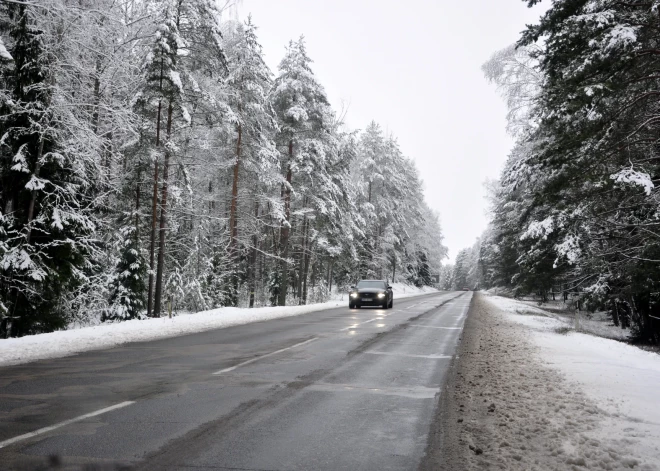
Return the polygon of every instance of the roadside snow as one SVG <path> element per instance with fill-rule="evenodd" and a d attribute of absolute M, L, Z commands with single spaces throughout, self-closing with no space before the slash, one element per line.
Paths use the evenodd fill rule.
<path fill-rule="evenodd" d="M 228 307 L 191 314 L 181 314 L 172 318 L 164 317 L 104 324 L 18 338 L 0 339 L 0 367 L 30 362 L 43 359 L 63 357 L 87 351 L 105 349 L 131 342 L 147 341 L 189 334 L 227 327 L 285 317 L 296 316 L 332 308 L 345 306 L 347 297 L 336 292 L 337 299 L 323 303 L 299 306 L 266 307 L 253 309 Z M 427 287 L 420 289 L 399 283 L 392 284 L 395 300 L 437 291 Z"/>
<path fill-rule="evenodd" d="M 573 306 L 562 301 L 549 301 L 542 303 L 535 300 L 519 299 L 514 301 L 509 298 L 498 298 L 500 302 L 506 303 L 508 309 L 522 314 L 527 313 L 534 313 L 545 316 L 549 316 L 563 321 L 577 330 L 582 333 L 586 333 L 606 338 L 624 341 L 630 337 L 630 330 L 622 328 L 614 325 L 606 312 L 600 311 L 591 313 L 579 312 L 576 326 L 576 312 Z M 500 293 L 488 293 L 497 295 Z"/>
<path fill-rule="evenodd" d="M 533 343 L 538 347 L 537 356 L 544 364 L 559 372 L 581 392 L 593 402 L 594 410 L 593 416 L 599 418 L 600 422 L 581 434 L 588 439 L 607 446 L 620 460 L 604 460 L 594 448 L 588 457 L 575 452 L 575 457 L 587 462 L 607 463 L 595 469 L 658 469 L 660 456 L 660 356 L 617 341 L 566 330 L 573 327 L 571 322 L 523 303 L 504 298 L 492 296 L 485 299 L 506 313 L 506 319 L 528 328 Z M 634 457 L 623 461 L 623 450 Z"/>

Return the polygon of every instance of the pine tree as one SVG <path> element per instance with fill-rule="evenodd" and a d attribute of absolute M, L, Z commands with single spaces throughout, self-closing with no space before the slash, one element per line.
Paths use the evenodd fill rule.
<path fill-rule="evenodd" d="M 328 132 L 332 123 L 332 115 L 324 89 L 316 80 L 310 67 L 311 59 L 307 56 L 304 39 L 300 38 L 297 42 L 290 42 L 285 56 L 279 66 L 280 75 L 275 80 L 271 95 L 271 102 L 277 114 L 280 130 L 276 139 L 279 147 L 284 150 L 282 158 L 283 176 L 284 182 L 282 186 L 283 216 L 281 223 L 279 247 L 280 266 L 278 272 L 278 305 L 285 305 L 289 284 L 289 276 L 290 236 L 292 225 L 291 209 L 294 172 L 306 172 L 305 165 L 313 165 L 313 160 L 304 158 L 322 151 L 322 139 Z"/>
<path fill-rule="evenodd" d="M 239 181 L 241 173 L 246 173 L 252 182 L 256 181 L 268 186 L 277 170 L 277 152 L 272 138 L 277 125 L 275 119 L 274 112 L 268 99 L 268 93 L 272 85 L 272 74 L 263 60 L 261 48 L 256 36 L 256 28 L 249 17 L 245 25 L 239 25 L 227 50 L 228 66 L 229 70 L 227 79 L 229 100 L 235 122 L 235 160 L 232 171 L 232 185 L 229 220 L 229 249 L 233 272 L 231 305 L 237 305 L 240 251 L 239 244 Z M 256 256 L 253 251 L 249 269 L 251 279 L 254 275 L 254 260 Z M 243 239 L 242 244 L 246 246 L 252 245 L 252 251 L 257 250 L 253 241 Z M 255 205 L 248 205 L 245 212 L 249 214 Z"/>
<path fill-rule="evenodd" d="M 155 107 L 155 132 L 153 152 L 154 163 L 149 274 L 148 290 L 147 315 L 160 316 L 167 220 L 167 206 L 169 169 L 172 153 L 176 151 L 176 145 L 172 138 L 174 113 L 181 103 L 182 88 L 181 79 L 177 66 L 177 53 L 180 42 L 176 14 L 175 10 L 169 8 L 164 11 L 163 21 L 157 28 L 151 50 L 145 61 L 144 88 L 137 102 L 142 113 L 151 116 Z M 160 201 L 158 197 L 158 186 L 160 181 L 159 166 L 161 155 L 164 160 L 163 164 L 162 187 Z M 157 237 L 159 241 L 159 248 L 156 262 L 155 246 Z M 158 219 L 158 207 L 161 211 Z"/>

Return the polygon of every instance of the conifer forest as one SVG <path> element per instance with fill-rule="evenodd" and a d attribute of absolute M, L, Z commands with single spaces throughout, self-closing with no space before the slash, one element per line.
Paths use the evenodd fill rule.
<path fill-rule="evenodd" d="M 0 317 L 16 319 L 16 335 L 53 331 L 74 323 L 162 316 L 170 310 L 198 311 L 223 306 L 244 307 L 301 304 L 323 301 L 334 287 L 345 289 L 361 277 L 405 281 L 419 286 L 431 283 L 446 253 L 438 217 L 424 202 L 422 184 L 413 161 L 402 153 L 394 136 L 374 121 L 364 130 L 346 129 L 342 113 L 332 109 L 322 85 L 317 80 L 302 36 L 283 46 L 278 70 L 271 72 L 264 61 L 255 23 L 227 18 L 214 0 L 81 0 L 11 1 L 0 2 Z"/>
<path fill-rule="evenodd" d="M 660 217 L 657 186 L 660 176 L 658 86 L 660 10 L 656 1 L 564 0 L 553 2 L 537 24 L 529 25 L 515 45 L 495 53 L 482 68 L 487 78 L 497 86 L 508 107 L 508 131 L 517 140 L 498 182 L 489 182 L 491 224 L 474 246 L 459 253 L 455 266 L 442 272 L 444 283 L 484 288 L 503 287 L 516 296 L 535 294 L 542 300 L 550 298 L 572 300 L 576 309 L 607 310 L 614 324 L 630 329 L 638 342 L 660 344 Z M 528 0 L 530 7 L 540 0 Z"/>

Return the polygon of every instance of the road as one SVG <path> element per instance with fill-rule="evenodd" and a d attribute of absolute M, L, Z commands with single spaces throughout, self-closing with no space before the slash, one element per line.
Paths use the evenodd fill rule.
<path fill-rule="evenodd" d="M 32 469 L 51 461 L 62 469 L 79 469 L 92 464 L 98 469 L 127 469 L 356 470 L 416 469 L 424 455 L 438 397 L 466 317 L 472 293 L 450 292 L 397 300 L 392 310 L 374 309 L 350 310 L 346 307 L 156 341 L 130 344 L 117 348 L 0 369 L 0 469 Z"/>

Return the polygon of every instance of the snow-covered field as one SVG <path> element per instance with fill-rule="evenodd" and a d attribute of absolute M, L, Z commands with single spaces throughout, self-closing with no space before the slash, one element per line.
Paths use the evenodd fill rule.
<path fill-rule="evenodd" d="M 42 359 L 62 357 L 86 351 L 105 349 L 131 342 L 154 340 L 272 319 L 295 316 L 346 305 L 348 299 L 345 293 L 335 293 L 334 299 L 328 302 L 301 306 L 267 307 L 253 309 L 228 307 L 191 314 L 178 315 L 170 319 L 166 317 L 111 323 L 18 338 L 0 339 L 0 366 L 5 366 L 29 362 Z M 428 287 L 418 288 L 400 283 L 392 284 L 395 300 L 437 291 Z"/>
<path fill-rule="evenodd" d="M 543 364 L 560 373 L 570 384 L 573 391 L 578 394 L 584 394 L 590 401 L 582 406 L 593 420 L 588 424 L 576 423 L 573 436 L 565 435 L 562 451 L 575 469 L 660 469 L 660 355 L 614 340 L 574 331 L 575 322 L 521 302 L 490 295 L 487 300 L 505 313 L 506 319 L 524 327 L 528 337 L 536 347 L 536 357 Z M 568 405 L 560 403 L 554 404 L 558 408 L 570 407 L 571 400 Z M 584 320 L 580 320 L 578 328 L 583 330 Z M 597 327 L 591 327 L 592 332 L 597 332 Z M 550 401 L 544 397 L 538 401 Z M 578 415 L 584 411 L 574 411 Z M 598 323 L 593 319 L 587 322 Z"/>

